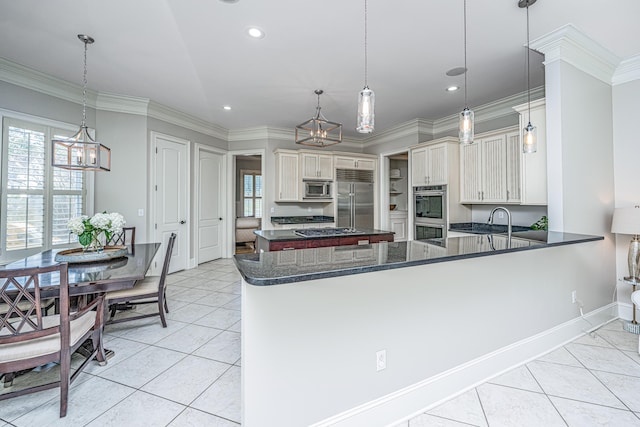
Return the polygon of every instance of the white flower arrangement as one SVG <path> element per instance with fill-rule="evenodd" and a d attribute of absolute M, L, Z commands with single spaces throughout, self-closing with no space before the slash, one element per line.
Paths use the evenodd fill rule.
<path fill-rule="evenodd" d="M 101 233 L 105 234 L 106 241 L 109 241 L 114 233 L 120 233 L 126 222 L 123 216 L 116 212 L 109 213 L 105 212 L 97 213 L 92 217 L 85 215 L 79 217 L 71 218 L 68 222 L 67 226 L 70 232 L 77 235 L 79 243 L 85 247 L 97 242 Z"/>

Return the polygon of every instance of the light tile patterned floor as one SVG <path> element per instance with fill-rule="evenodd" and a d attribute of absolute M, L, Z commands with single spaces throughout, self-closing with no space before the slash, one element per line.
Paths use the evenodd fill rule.
<path fill-rule="evenodd" d="M 638 353 L 638 336 L 623 331 L 621 321 L 615 321 L 598 330 L 593 336 L 584 336 L 523 366 L 516 368 L 415 417 L 393 427 L 456 426 L 516 426 L 520 427 L 563 426 L 567 427 L 612 426 L 619 427 L 640 426 L 640 357 Z"/>
<path fill-rule="evenodd" d="M 59 388 L 0 402 L 0 426 L 136 426 L 189 426 L 238 427 L 240 419 L 240 277 L 230 258 L 204 264 L 195 269 L 169 275 L 167 292 L 169 305 L 168 328 L 162 328 L 159 317 L 144 319 L 107 326 L 105 330 L 105 346 L 116 353 L 105 368 L 90 363 L 70 389 L 68 416 L 59 419 Z M 43 375 L 30 373 L 15 380 L 16 386 L 20 381 L 39 380 Z M 139 305 L 135 312 L 147 312 L 154 309 L 152 305 Z M 58 375 L 55 366 L 44 375 Z"/>
<path fill-rule="evenodd" d="M 107 366 L 89 365 L 71 388 L 68 415 L 63 419 L 58 419 L 59 391 L 55 389 L 0 402 L 0 427 L 15 426 L 197 426 L 230 427 L 240 425 L 240 278 L 231 260 L 225 259 L 203 264 L 196 269 L 173 274 L 168 277 L 169 328 L 162 328 L 157 317 L 108 326 L 105 331 L 105 346 L 117 352 Z M 624 332 L 619 322 L 614 322 L 597 331 L 594 337 L 585 336 L 534 361 L 493 379 L 395 427 L 450 426 L 564 426 L 575 427 L 598 426 L 640 426 L 640 357 L 637 352 L 638 336 Z M 55 367 L 46 372 L 19 377 L 22 382 L 57 374 Z M 138 306 L 137 312 L 151 310 L 151 306 Z"/>

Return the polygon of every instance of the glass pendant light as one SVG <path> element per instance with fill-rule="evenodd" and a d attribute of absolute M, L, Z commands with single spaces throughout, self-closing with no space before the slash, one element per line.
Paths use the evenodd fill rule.
<path fill-rule="evenodd" d="M 461 144 L 472 144 L 474 139 L 474 112 L 468 108 L 467 97 L 467 75 L 468 71 L 467 66 L 467 31 L 466 8 L 466 0 L 464 0 L 464 75 L 464 86 L 465 106 L 459 117 L 459 139 Z"/>
<path fill-rule="evenodd" d="M 528 123 L 523 130 L 523 153 L 535 153 L 537 150 L 536 128 L 531 123 L 531 103 L 530 96 L 531 98 L 530 81 L 530 63 L 529 32 L 529 5 L 533 4 L 537 0 L 520 0 L 518 4 L 521 8 L 526 6 L 527 26 L 527 35 L 526 58 L 527 82 L 528 112 Z"/>
<path fill-rule="evenodd" d="M 356 130 L 360 133 L 371 133 L 374 131 L 375 117 L 374 106 L 375 108 L 375 94 L 368 86 L 367 82 L 368 72 L 367 31 L 367 0 L 365 0 L 364 3 L 364 24 L 365 32 L 364 32 L 365 82 L 364 88 L 359 92 L 357 123 Z"/>
<path fill-rule="evenodd" d="M 52 166 L 72 170 L 101 171 L 110 171 L 111 157 L 111 150 L 107 147 L 100 143 L 95 141 L 88 131 L 86 123 L 86 101 L 87 79 L 87 45 L 94 43 L 95 40 L 89 36 L 81 34 L 77 36 L 84 44 L 84 62 L 83 85 L 83 113 L 81 126 L 77 133 L 68 138 L 63 138 L 57 137 L 52 140 Z"/>

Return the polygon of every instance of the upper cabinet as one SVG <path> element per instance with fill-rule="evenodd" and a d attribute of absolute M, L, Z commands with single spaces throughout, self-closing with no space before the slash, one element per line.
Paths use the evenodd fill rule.
<path fill-rule="evenodd" d="M 284 202 L 295 201 L 299 201 L 300 197 L 300 188 L 301 182 L 299 172 L 299 155 L 297 151 L 289 150 L 278 150 L 274 151 L 276 167 L 276 197 L 275 201 Z"/>
<path fill-rule="evenodd" d="M 357 157 L 347 156 L 339 154 L 335 154 L 334 160 L 336 169 L 350 169 L 371 170 L 375 170 L 376 162 L 375 156 L 371 157 L 364 157 L 359 156 Z"/>
<path fill-rule="evenodd" d="M 520 158 L 521 152 L 519 131 L 516 127 L 476 136 L 474 143 L 460 146 L 460 176 L 461 184 L 460 203 L 520 203 L 521 196 L 520 183 Z"/>
<path fill-rule="evenodd" d="M 333 180 L 333 154 L 321 154 L 313 152 L 300 152 L 300 159 L 302 174 L 302 179 L 310 179 Z"/>
<path fill-rule="evenodd" d="M 447 143 L 441 143 L 437 144 L 431 145 L 411 150 L 412 168 L 412 186 L 425 185 L 444 185 L 448 183 L 448 148 Z"/>
<path fill-rule="evenodd" d="M 547 160 L 546 127 L 546 116 L 545 99 L 541 99 L 531 102 L 531 116 L 529 120 L 528 107 L 527 103 L 513 108 L 520 113 L 520 133 L 530 120 L 532 125 L 536 127 L 537 149 L 536 153 L 523 153 L 521 163 L 521 185 L 522 189 L 521 202 L 524 205 L 547 205 Z"/>

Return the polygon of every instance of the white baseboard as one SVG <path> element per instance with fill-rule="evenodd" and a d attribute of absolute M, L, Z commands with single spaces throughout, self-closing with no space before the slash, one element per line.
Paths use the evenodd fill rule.
<path fill-rule="evenodd" d="M 453 397 L 481 384 L 494 377 L 539 357 L 617 318 L 619 303 L 612 303 L 586 314 L 584 318 L 578 317 L 555 327 L 528 338 L 512 344 L 400 390 L 333 416 L 312 425 L 312 427 L 341 426 L 380 426 L 382 420 L 396 420 L 391 423 L 384 423 L 390 426 L 409 419 L 426 411 Z"/>
<path fill-rule="evenodd" d="M 632 320 L 633 316 L 633 305 L 630 303 L 619 302 L 617 303 L 618 307 L 618 311 L 620 319 L 628 320 Z M 638 316 L 640 313 L 637 313 Z"/>

